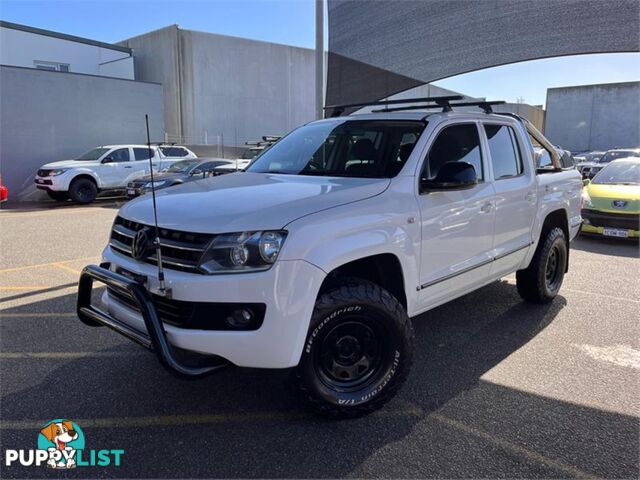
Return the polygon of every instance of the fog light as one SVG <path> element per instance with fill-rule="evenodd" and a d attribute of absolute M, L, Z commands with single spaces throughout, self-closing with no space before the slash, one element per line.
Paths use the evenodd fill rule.
<path fill-rule="evenodd" d="M 254 316 L 253 312 L 249 309 L 242 308 L 244 309 L 234 310 L 230 315 L 226 317 L 225 322 L 231 327 L 239 329 L 246 328 L 250 325 L 253 320 Z"/>

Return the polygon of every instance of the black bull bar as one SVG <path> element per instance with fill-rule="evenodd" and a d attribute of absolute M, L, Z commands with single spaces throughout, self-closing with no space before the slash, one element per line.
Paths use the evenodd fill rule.
<path fill-rule="evenodd" d="M 155 307 L 151 295 L 143 285 L 137 281 L 122 274 L 111 271 L 109 263 L 103 263 L 99 266 L 95 265 L 88 265 L 82 271 L 79 282 L 77 301 L 77 314 L 81 321 L 87 325 L 95 327 L 100 326 L 105 326 L 150 350 L 155 352 L 161 364 L 171 373 L 183 378 L 196 378 L 208 375 L 224 367 L 226 363 L 220 364 L 220 358 L 203 356 L 195 365 L 176 359 L 176 348 L 171 346 L 167 339 L 166 334 Z M 140 331 L 117 319 L 108 313 L 91 304 L 92 289 L 94 280 L 131 297 L 135 302 L 144 321 L 147 332 Z M 211 364 L 213 359 L 217 364 Z"/>

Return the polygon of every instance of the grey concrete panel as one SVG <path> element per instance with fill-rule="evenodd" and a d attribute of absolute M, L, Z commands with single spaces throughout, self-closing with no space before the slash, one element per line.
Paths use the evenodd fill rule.
<path fill-rule="evenodd" d="M 9 187 L 11 200 L 36 198 L 38 193 L 33 186 L 33 177 L 37 169 L 45 163 L 72 158 L 93 147 L 106 144 L 133 143 L 146 143 L 144 115 L 149 114 L 152 141 L 161 141 L 164 128 L 162 97 L 162 86 L 157 84 L 94 76 L 6 66 L 0 66 L 0 171 L 3 182 Z"/>
<path fill-rule="evenodd" d="M 188 144 L 224 143 L 226 147 L 257 139 L 266 134 L 282 134 L 303 123 L 313 120 L 315 116 L 314 97 L 314 50 L 214 34 L 178 29 L 173 26 L 121 42 L 121 44 L 133 48 L 136 61 L 136 79 L 161 82 L 165 88 L 165 118 L 166 130 L 170 137 Z"/>
<path fill-rule="evenodd" d="M 624 82 L 624 83 L 557 88 L 549 89 L 547 93 L 547 108 L 545 133 L 552 142 L 573 151 L 595 150 L 619 147 L 630 147 L 640 145 L 640 82 Z"/>

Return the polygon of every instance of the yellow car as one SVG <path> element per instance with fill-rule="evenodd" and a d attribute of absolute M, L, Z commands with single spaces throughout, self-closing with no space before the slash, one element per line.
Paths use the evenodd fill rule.
<path fill-rule="evenodd" d="M 627 158 L 614 161 L 603 168 L 591 181 L 585 180 L 585 187 L 583 191 L 583 207 L 581 214 L 583 219 L 582 232 L 592 234 L 597 234 L 610 237 L 627 238 L 638 238 L 640 234 L 640 158 Z"/>

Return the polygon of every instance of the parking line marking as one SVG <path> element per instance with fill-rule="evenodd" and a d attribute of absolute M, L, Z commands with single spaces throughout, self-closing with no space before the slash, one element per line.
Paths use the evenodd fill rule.
<path fill-rule="evenodd" d="M 0 286 L 0 290 L 12 290 L 10 291 L 17 290 L 15 291 L 31 290 L 35 291 L 50 288 L 52 288 L 52 286 L 44 285 L 35 286 L 31 285 L 33 286 Z"/>
<path fill-rule="evenodd" d="M 120 357 L 137 356 L 150 353 L 144 349 L 137 352 L 0 352 L 0 359 L 71 359 L 93 357 Z"/>
<path fill-rule="evenodd" d="M 57 267 L 66 271 L 80 276 L 81 272 L 82 271 L 74 269 L 63 264 L 59 262 L 58 262 L 51 264 L 56 267 Z"/>
<path fill-rule="evenodd" d="M 17 271 L 21 271 L 27 269 L 45 267 L 50 266 L 54 266 L 57 264 L 62 264 L 71 262 L 78 261 L 94 260 L 100 258 L 97 256 L 93 256 L 91 257 L 87 257 L 51 262 L 46 263 L 29 265 L 25 266 L 18 267 L 14 267 L 0 270 L 0 273 L 7 273 Z"/>
<path fill-rule="evenodd" d="M 450 418 L 439 413 L 432 413 L 428 417 L 465 433 L 487 441 L 503 449 L 548 467 L 565 473 L 577 478 L 594 479 L 599 477 L 583 471 L 571 465 L 566 464 L 557 460 L 551 459 L 533 450 L 523 447 L 484 431 L 470 426 L 464 423 Z"/>
<path fill-rule="evenodd" d="M 27 317 L 40 318 L 45 318 L 68 317 L 74 317 L 77 315 L 75 312 L 53 313 L 13 313 L 5 313 L 0 310 L 0 318 L 23 318 Z"/>

